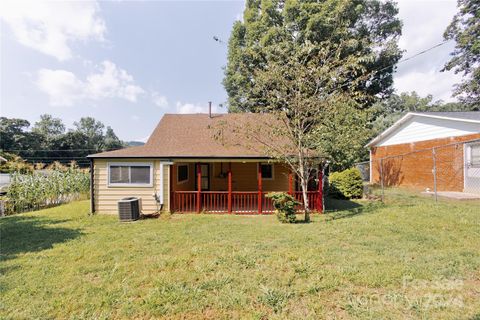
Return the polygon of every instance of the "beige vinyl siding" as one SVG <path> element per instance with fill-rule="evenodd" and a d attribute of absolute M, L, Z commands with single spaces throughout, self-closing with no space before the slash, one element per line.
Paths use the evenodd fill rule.
<path fill-rule="evenodd" d="M 142 213 L 153 213 L 158 210 L 158 206 L 153 196 L 154 193 L 157 193 L 160 185 L 160 161 L 153 159 L 143 159 L 139 160 L 125 159 L 95 159 L 94 164 L 94 189 L 95 209 L 97 213 L 117 214 L 117 201 L 125 197 L 134 196 L 140 198 L 140 209 Z M 108 186 L 108 163 L 114 163 L 116 162 L 127 163 L 131 162 L 152 163 L 153 167 L 153 187 L 120 186 Z M 169 200 L 169 190 L 168 186 L 169 176 L 169 166 L 164 164 L 164 206 L 163 210 L 169 210 L 168 204 Z"/>

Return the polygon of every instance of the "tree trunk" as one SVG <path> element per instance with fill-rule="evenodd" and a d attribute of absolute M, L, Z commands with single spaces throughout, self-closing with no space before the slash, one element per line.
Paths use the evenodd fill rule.
<path fill-rule="evenodd" d="M 305 177 L 301 177 L 301 187 L 302 191 L 305 216 L 304 218 L 305 222 L 310 222 L 310 213 L 308 197 L 307 190 L 308 192 L 308 179 L 305 179 Z"/>

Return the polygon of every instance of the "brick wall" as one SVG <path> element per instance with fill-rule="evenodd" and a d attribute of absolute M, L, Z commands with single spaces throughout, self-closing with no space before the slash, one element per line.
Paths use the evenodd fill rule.
<path fill-rule="evenodd" d="M 437 171 L 437 191 L 463 191 L 463 179 L 464 157 L 463 142 L 476 139 L 480 139 L 480 133 L 456 137 L 430 140 L 394 145 L 375 147 L 371 147 L 371 155 L 372 167 L 371 182 L 376 183 L 380 183 L 380 172 L 382 172 L 384 177 L 383 182 L 385 186 L 403 186 L 415 189 L 423 190 L 427 188 L 434 189 L 434 182 L 433 167 L 434 163 L 432 150 L 435 148 L 435 155 Z"/>

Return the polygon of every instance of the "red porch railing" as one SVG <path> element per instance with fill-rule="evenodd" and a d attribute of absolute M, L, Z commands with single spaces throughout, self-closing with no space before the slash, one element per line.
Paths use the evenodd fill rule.
<path fill-rule="evenodd" d="M 246 214 L 265 214 L 274 213 L 273 201 L 265 196 L 269 192 L 261 192 L 261 201 L 257 201 L 260 193 L 257 191 L 231 191 L 231 207 L 229 211 L 229 193 L 226 191 L 202 191 L 200 194 L 200 211 L 208 213 L 223 213 Z M 173 211 L 179 213 L 186 213 L 197 212 L 197 199 L 199 193 L 196 191 L 173 191 Z M 310 210 L 321 211 L 318 205 L 321 194 L 319 191 L 309 191 L 307 194 Z M 303 204 L 303 196 L 302 192 L 293 192 L 295 199 Z M 303 205 L 299 205 L 296 211 L 303 211 Z M 261 210 L 258 209 L 261 204 Z"/>

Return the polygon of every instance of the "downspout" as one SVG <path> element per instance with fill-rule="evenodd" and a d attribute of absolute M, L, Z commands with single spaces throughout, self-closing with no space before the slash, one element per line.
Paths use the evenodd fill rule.
<path fill-rule="evenodd" d="M 160 162 L 160 182 L 159 193 L 160 193 L 157 198 L 157 200 L 162 208 L 159 210 L 162 210 L 164 205 L 164 165 L 173 165 L 173 162 Z"/>
<path fill-rule="evenodd" d="M 94 188 L 94 160 L 92 157 L 90 160 L 90 208 L 91 214 L 94 214 L 95 212 L 95 207 Z"/>

